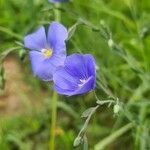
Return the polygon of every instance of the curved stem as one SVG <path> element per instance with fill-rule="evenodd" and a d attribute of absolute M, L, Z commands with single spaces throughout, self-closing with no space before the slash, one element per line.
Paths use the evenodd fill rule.
<path fill-rule="evenodd" d="M 9 49 L 7 49 L 3 52 L 1 53 L 0 58 L 0 65 L 1 65 L 6 57 L 12 52 L 16 50 L 21 49 L 21 47 L 19 46 L 15 47 L 13 47 Z"/>
<path fill-rule="evenodd" d="M 126 125 L 121 128 L 110 135 L 102 140 L 97 144 L 95 145 L 94 150 L 102 150 L 106 148 L 106 146 L 107 146 L 113 142 L 119 137 L 123 134 L 126 133 L 126 132 L 134 127 L 134 124 L 132 123 L 130 123 Z"/>
<path fill-rule="evenodd" d="M 1 26 L 0 27 L 0 32 L 3 32 L 19 40 L 22 40 L 22 36 L 16 33 L 5 27 Z"/>

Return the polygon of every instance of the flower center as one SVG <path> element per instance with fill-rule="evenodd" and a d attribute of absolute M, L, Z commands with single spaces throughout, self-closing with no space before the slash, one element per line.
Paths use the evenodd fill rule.
<path fill-rule="evenodd" d="M 84 79 L 80 79 L 80 84 L 78 84 L 79 87 L 83 86 L 86 82 L 88 80 Z"/>
<path fill-rule="evenodd" d="M 52 53 L 52 49 L 48 48 L 50 49 L 42 49 L 42 52 L 45 57 L 46 58 L 50 58 L 51 57 L 53 52 Z"/>

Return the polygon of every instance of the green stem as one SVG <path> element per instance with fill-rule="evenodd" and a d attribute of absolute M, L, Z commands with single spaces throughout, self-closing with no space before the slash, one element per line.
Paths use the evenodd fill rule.
<path fill-rule="evenodd" d="M 13 37 L 19 39 L 17 40 L 22 40 L 22 36 L 16 33 L 5 27 L 0 26 L 0 32 L 3 32 Z"/>
<path fill-rule="evenodd" d="M 55 131 L 56 127 L 57 115 L 57 99 L 58 97 L 56 91 L 55 93 L 54 91 L 52 100 L 51 105 L 51 110 L 52 108 L 51 115 L 51 122 L 50 137 L 51 135 L 50 140 L 49 150 L 55 150 Z M 61 20 L 61 15 L 58 9 L 60 7 L 60 3 L 56 3 L 55 6 L 56 8 L 54 9 L 55 21 L 56 21 L 60 22 Z"/>
<path fill-rule="evenodd" d="M 113 133 L 109 136 L 105 138 L 97 144 L 95 145 L 94 150 L 101 150 L 105 149 L 106 145 L 107 146 L 114 141 L 120 136 L 126 132 L 130 129 L 133 128 L 134 124 L 132 123 L 130 123 L 126 125 L 121 128 Z"/>
<path fill-rule="evenodd" d="M 55 21 L 56 21 L 60 22 L 61 20 L 61 15 L 59 10 L 58 10 L 60 6 L 60 3 L 56 3 L 55 6 L 54 13 L 55 17 Z"/>
<path fill-rule="evenodd" d="M 19 46 L 15 47 L 13 47 L 9 49 L 7 49 L 1 53 L 0 58 L 0 65 L 1 65 L 6 57 L 12 52 L 16 50 L 21 49 L 21 47 Z"/>
<path fill-rule="evenodd" d="M 49 150 L 55 150 L 55 131 L 56 127 L 57 113 L 57 93 L 54 92 L 53 95 L 51 105 L 51 110 L 52 108 L 51 113 L 51 125 L 50 136 L 51 134 L 50 141 L 50 145 Z"/>

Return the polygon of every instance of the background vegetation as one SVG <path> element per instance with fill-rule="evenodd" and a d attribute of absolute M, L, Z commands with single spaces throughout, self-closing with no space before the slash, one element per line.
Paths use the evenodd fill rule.
<path fill-rule="evenodd" d="M 120 103 L 118 114 L 114 114 L 113 106 L 102 105 L 97 110 L 92 117 L 86 133 L 89 145 L 89 149 L 101 149 L 116 150 L 146 150 L 150 149 L 150 130 L 149 126 L 150 122 L 150 57 L 150 0 L 75 0 L 71 2 L 62 4 L 60 8 L 62 23 L 70 29 L 71 38 L 67 43 L 68 54 L 79 52 L 82 53 L 90 53 L 94 55 L 97 63 L 97 82 L 96 93 L 99 99 L 106 99 L 111 96 L 116 99 L 118 98 Z M 1 88 L 0 95 L 0 150 L 43 150 L 48 149 L 50 121 L 50 115 L 51 107 L 50 102 L 52 95 L 52 83 L 44 83 L 33 77 L 31 72 L 30 65 L 26 51 L 22 49 L 19 42 L 23 43 L 23 37 L 37 28 L 42 25 L 47 26 L 50 22 L 54 20 L 54 6 L 45 0 L 0 0 L 0 84 Z M 96 106 L 96 99 L 92 93 L 81 96 L 69 97 L 59 96 L 58 109 L 58 115 L 56 133 L 56 150 L 64 149 L 69 150 L 73 150 L 73 142 L 81 128 L 85 120 L 80 118 L 83 112 L 88 108 L 92 106 Z M 84 149 L 80 146 L 75 149 Z"/>

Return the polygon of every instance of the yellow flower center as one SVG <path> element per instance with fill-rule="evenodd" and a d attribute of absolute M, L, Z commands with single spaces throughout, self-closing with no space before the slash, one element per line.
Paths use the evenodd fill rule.
<path fill-rule="evenodd" d="M 52 53 L 52 49 L 48 48 L 50 49 L 42 49 L 42 51 L 43 55 L 47 58 L 50 58 L 51 57 L 53 52 Z"/>

